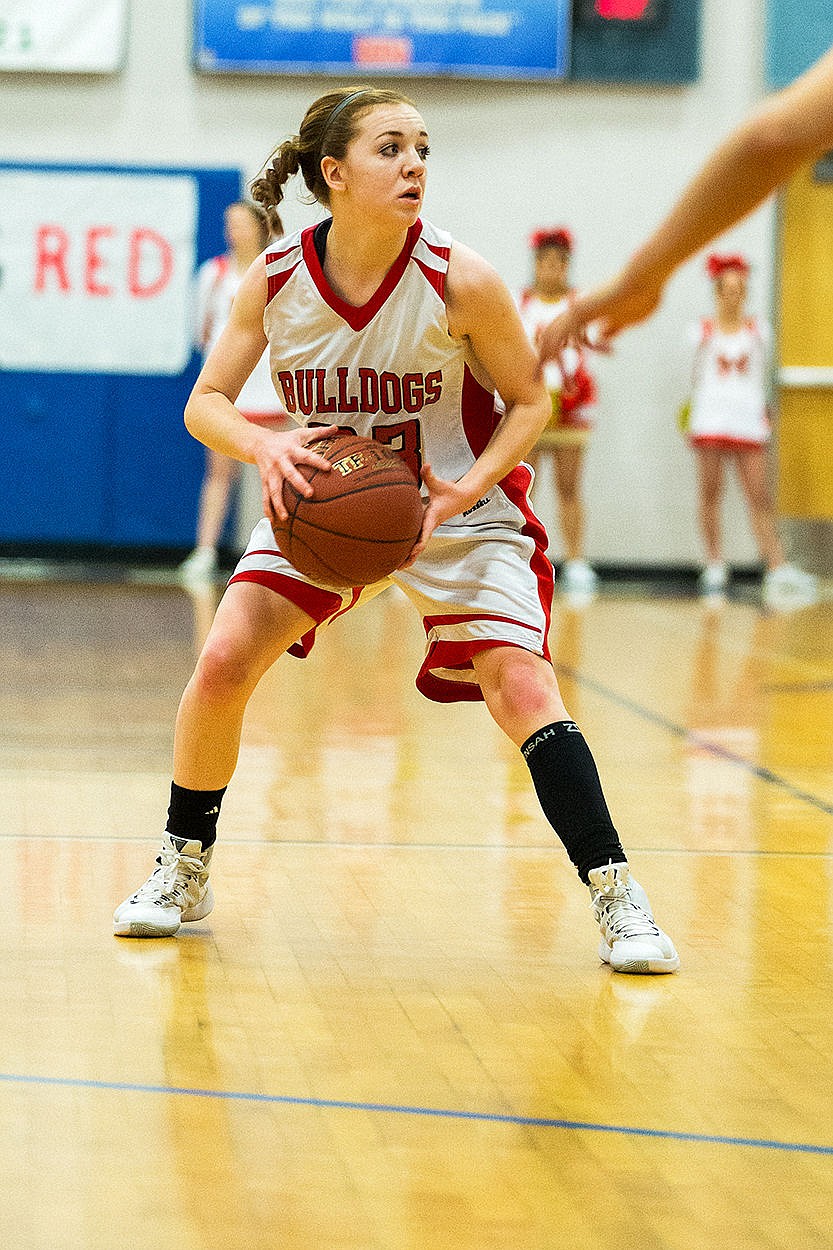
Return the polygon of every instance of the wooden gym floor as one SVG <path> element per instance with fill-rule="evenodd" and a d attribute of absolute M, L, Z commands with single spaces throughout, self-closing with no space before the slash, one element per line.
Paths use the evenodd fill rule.
<path fill-rule="evenodd" d="M 833 976 L 833 601 L 783 614 L 762 611 L 751 590 L 713 610 L 689 595 L 625 587 L 580 609 L 557 600 L 551 637 L 567 702 L 591 743 L 631 862 L 683 958 L 681 973 L 665 978 L 617 977 L 599 963 L 589 901 L 539 813 L 523 761 L 479 706 L 436 707 L 412 686 L 422 649 L 421 627 L 402 598 L 391 592 L 323 635 L 309 661 L 284 660 L 265 678 L 250 707 L 239 770 L 226 798 L 215 865 L 216 912 L 165 942 L 112 938 L 112 907 L 148 875 L 164 821 L 173 715 L 215 601 L 168 585 L 0 581 L 0 770 L 0 1002 L 1 1245 L 8 1250 L 489 1250 L 631 1250 L 820 1250 L 833 1242 Z"/>

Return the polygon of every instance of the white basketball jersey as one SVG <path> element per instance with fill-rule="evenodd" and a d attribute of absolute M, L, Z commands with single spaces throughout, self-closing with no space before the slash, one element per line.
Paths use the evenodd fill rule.
<path fill-rule="evenodd" d="M 466 344 L 449 333 L 444 296 L 452 238 L 445 232 L 420 219 L 409 229 L 404 247 L 374 295 L 361 308 L 345 303 L 330 287 L 316 251 L 313 226 L 278 241 L 267 250 L 268 297 L 264 317 L 273 383 L 288 412 L 300 425 L 333 424 L 393 447 L 409 464 L 418 480 L 422 464 L 429 463 L 440 478 L 459 481 L 486 446 L 498 422 L 493 389 L 478 382 L 469 366 Z M 439 527 L 444 532 L 491 524 L 522 526 L 528 519 L 517 474 L 511 474 L 470 509 Z"/>

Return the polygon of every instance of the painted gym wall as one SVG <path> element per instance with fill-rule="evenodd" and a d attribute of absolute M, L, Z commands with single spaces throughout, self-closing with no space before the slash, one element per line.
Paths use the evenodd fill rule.
<path fill-rule="evenodd" d="M 684 88 L 657 88 L 416 80 L 403 84 L 428 121 L 433 151 L 426 214 L 486 255 L 514 289 L 528 279 L 527 233 L 538 224 L 568 222 L 578 239 L 573 275 L 581 286 L 606 277 L 656 222 L 715 142 L 741 118 L 763 91 L 764 15 L 759 0 L 704 0 L 701 81 Z M 324 78 L 199 77 L 191 68 L 191 5 L 188 0 L 142 0 L 132 5 L 125 70 L 112 78 L 1 74 L 0 158 L 82 162 L 136 162 L 160 165 L 241 165 L 252 177 L 277 141 L 295 130 L 307 105 L 331 84 Z M 595 364 L 601 394 L 596 435 L 589 451 L 586 486 L 589 556 L 600 563 L 648 566 L 692 563 L 698 559 L 693 464 L 673 418 L 689 382 L 685 325 L 710 307 L 710 293 L 701 262 L 691 262 L 671 282 L 663 307 L 650 323 L 622 337 L 613 356 Z M 753 260 L 752 298 L 755 310 L 769 313 L 774 215 L 767 206 L 728 236 L 724 245 L 743 249 Z M 726 505 L 728 555 L 737 564 L 754 563 L 755 553 L 739 496 L 733 488 Z M 315 211 L 298 202 L 293 189 L 284 215 L 288 228 L 312 220 Z M 543 477 L 536 502 L 546 521 L 552 506 L 550 483 Z"/>

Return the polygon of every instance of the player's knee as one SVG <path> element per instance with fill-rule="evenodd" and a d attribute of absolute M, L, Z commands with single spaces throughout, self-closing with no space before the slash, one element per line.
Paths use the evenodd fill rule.
<path fill-rule="evenodd" d="M 553 719 L 553 705 L 562 706 L 555 675 L 550 665 L 540 657 L 516 648 L 505 648 L 493 668 L 496 689 L 503 712 L 511 720 L 535 720 L 540 717 L 541 723 Z"/>
<path fill-rule="evenodd" d="M 202 697 L 214 701 L 221 701 L 235 697 L 248 687 L 251 667 L 248 656 L 234 639 L 221 635 L 208 637 L 199 659 L 193 680 Z"/>

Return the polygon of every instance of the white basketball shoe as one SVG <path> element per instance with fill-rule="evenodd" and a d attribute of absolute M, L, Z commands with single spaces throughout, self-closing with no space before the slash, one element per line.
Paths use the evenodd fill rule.
<path fill-rule="evenodd" d="M 117 908 L 114 914 L 114 933 L 119 936 L 134 937 L 167 937 L 176 933 L 181 923 L 203 919 L 213 910 L 214 896 L 208 877 L 213 848 L 203 849 L 199 841 L 182 839 L 166 832 L 163 836 L 162 847 L 156 862 L 157 866 L 146 882 Z"/>
<path fill-rule="evenodd" d="M 593 909 L 600 928 L 599 957 L 617 972 L 639 974 L 662 974 L 677 971 L 680 961 L 671 939 L 655 924 L 647 895 L 631 875 L 627 863 L 618 863 L 591 870 L 588 875 Z"/>

